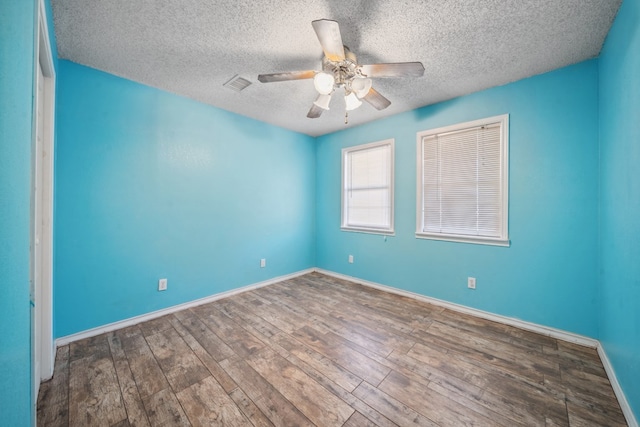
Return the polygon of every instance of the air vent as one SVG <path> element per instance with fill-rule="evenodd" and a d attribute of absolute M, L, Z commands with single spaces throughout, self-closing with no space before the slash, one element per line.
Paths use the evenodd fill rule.
<path fill-rule="evenodd" d="M 236 75 L 233 77 L 222 86 L 224 86 L 233 90 L 237 92 L 241 91 L 253 83 L 243 78 L 238 75 Z"/>

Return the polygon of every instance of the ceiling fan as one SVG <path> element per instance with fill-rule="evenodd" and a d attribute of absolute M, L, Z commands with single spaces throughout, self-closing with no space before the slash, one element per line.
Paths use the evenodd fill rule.
<path fill-rule="evenodd" d="M 338 23 L 332 20 L 322 19 L 311 22 L 324 52 L 321 71 L 310 70 L 267 74 L 260 74 L 257 79 L 263 83 L 308 79 L 313 79 L 318 95 L 307 115 L 310 118 L 319 118 L 324 110 L 328 110 L 332 94 L 339 89 L 344 90 L 345 108 L 345 125 L 348 120 L 348 112 L 357 108 L 361 105 L 363 99 L 379 111 L 386 108 L 392 103 L 372 87 L 372 78 L 395 77 L 421 77 L 424 72 L 424 66 L 419 62 L 386 63 L 363 65 L 358 64 L 355 54 L 343 45 L 342 39 Z"/>

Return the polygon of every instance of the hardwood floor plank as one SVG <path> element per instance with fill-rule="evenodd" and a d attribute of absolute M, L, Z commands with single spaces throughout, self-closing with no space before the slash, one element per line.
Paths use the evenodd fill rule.
<path fill-rule="evenodd" d="M 307 317 L 303 311 L 298 305 L 300 301 L 297 302 L 294 307 L 290 307 L 280 300 L 283 294 L 262 288 L 256 291 L 262 291 L 262 297 L 270 301 L 270 304 L 262 306 L 256 311 L 259 315 L 282 331 L 291 334 L 300 326 L 308 323 Z"/>
<path fill-rule="evenodd" d="M 313 368 L 341 387 L 350 392 L 354 390 L 363 380 L 337 364 L 336 364 L 326 357 L 285 334 L 280 334 L 273 337 L 271 341 L 284 348 L 288 352 Z"/>
<path fill-rule="evenodd" d="M 145 337 L 147 337 L 166 330 L 170 329 L 172 326 L 170 322 L 172 315 L 166 315 L 161 317 L 144 322 L 139 325 L 142 332 Z"/>
<path fill-rule="evenodd" d="M 119 337 L 115 333 L 108 334 L 108 339 L 121 392 L 127 414 L 127 420 L 129 425 L 142 427 L 150 425 L 136 384 Z"/>
<path fill-rule="evenodd" d="M 486 426 L 495 425 L 508 427 L 514 424 L 512 420 L 508 420 L 496 413 L 492 413 L 490 418 L 471 409 L 472 400 L 461 398 L 456 401 L 450 398 L 456 393 L 447 393 L 447 396 L 441 394 L 436 390 L 429 388 L 429 381 L 418 381 L 416 376 L 412 379 L 396 372 L 391 372 L 380 385 L 378 389 L 393 397 L 441 426 L 465 426 L 482 425 Z"/>
<path fill-rule="evenodd" d="M 208 370 L 193 353 L 175 329 L 171 328 L 147 337 L 147 342 L 149 346 L 174 392 L 178 392 L 187 387 L 200 381 L 210 375 Z"/>
<path fill-rule="evenodd" d="M 146 409 L 151 425 L 155 427 L 164 427 L 177 426 L 190 427 L 191 425 L 180 404 L 175 394 L 168 388 L 167 388 L 143 399 L 144 405 Z"/>
<path fill-rule="evenodd" d="M 317 425 L 326 426 L 341 426 L 351 415 L 354 411 L 350 406 L 318 384 L 302 370 L 271 350 L 269 349 L 257 353 L 247 360 L 247 363 L 285 397 L 297 407 L 306 417 Z"/>
<path fill-rule="evenodd" d="M 578 388 L 567 382 L 561 382 L 556 379 L 549 378 L 545 380 L 545 386 L 550 389 L 556 390 L 560 393 L 566 394 L 566 398 L 567 406 L 572 405 L 575 413 L 579 415 L 585 411 L 589 412 L 593 418 L 602 419 L 606 419 L 613 423 L 624 423 L 626 422 L 620 408 L 619 403 L 612 393 L 609 395 L 598 393 L 593 393 L 589 390 Z"/>
<path fill-rule="evenodd" d="M 350 300 L 357 303 L 361 307 L 365 307 L 372 313 L 378 316 L 394 320 L 399 324 L 415 327 L 423 325 L 431 320 L 436 313 L 442 312 L 445 308 L 428 304 L 406 297 L 386 292 L 332 277 L 320 275 L 310 283 L 316 282 L 314 288 L 320 295 L 324 294 L 326 288 L 335 290 L 340 298 L 347 298 L 346 303 Z M 356 311 L 360 312 L 362 308 Z"/>
<path fill-rule="evenodd" d="M 526 344 L 533 344 L 537 346 L 540 345 L 544 347 L 557 348 L 558 341 L 554 338 L 533 332 L 518 328 L 514 327 L 508 327 L 508 333 L 512 338 L 511 342 L 517 345 Z"/>
<path fill-rule="evenodd" d="M 406 405 L 364 381 L 354 392 L 355 395 L 389 419 L 401 426 L 417 425 L 418 426 L 439 427 L 436 423 L 418 413 Z"/>
<path fill-rule="evenodd" d="M 255 404 L 240 388 L 235 388 L 229 395 L 233 400 L 243 414 L 244 414 L 254 427 L 273 427 L 273 423 L 265 416 Z"/>
<path fill-rule="evenodd" d="M 378 427 L 378 424 L 375 423 L 367 418 L 359 412 L 355 411 L 343 426 L 344 427 Z"/>
<path fill-rule="evenodd" d="M 127 418 L 126 412 L 122 398 L 114 365 L 111 357 L 101 357 L 88 356 L 71 361 L 70 368 L 69 391 L 69 426 L 110 426 Z"/>
<path fill-rule="evenodd" d="M 448 363 L 442 365 L 438 364 L 437 366 L 443 366 L 443 369 L 434 366 L 437 364 L 430 364 L 422 362 L 406 354 L 393 352 L 388 359 L 397 365 L 396 371 L 406 376 L 414 377 L 418 376 L 426 380 L 439 385 L 444 388 L 472 399 L 478 399 L 483 393 L 485 388 L 475 385 L 482 382 L 465 372 L 464 368 L 459 366 L 454 359 L 448 359 Z M 457 376 L 452 374 L 456 372 Z"/>
<path fill-rule="evenodd" d="M 319 333 L 309 326 L 306 326 L 297 330 L 293 335 L 294 338 L 335 362 L 355 375 L 366 380 L 372 384 L 378 385 L 384 378 L 389 373 L 390 369 L 354 350 L 344 346 L 342 342 L 334 336 Z"/>
<path fill-rule="evenodd" d="M 110 357 L 110 352 L 108 343 L 104 334 L 103 334 L 78 341 L 73 342 L 69 345 L 70 349 L 69 358 L 70 362 L 86 357 L 103 358 Z"/>
<path fill-rule="evenodd" d="M 261 341 L 239 325 L 233 320 L 219 311 L 214 302 L 209 305 L 197 307 L 193 310 L 204 324 L 224 341 L 237 355 L 244 358 L 264 347 L 264 345 Z"/>
<path fill-rule="evenodd" d="M 190 310 L 185 310 L 173 314 L 184 327 L 199 343 L 217 362 L 235 355 L 234 351 L 217 335 L 211 330 Z"/>
<path fill-rule="evenodd" d="M 547 412 L 550 419 L 556 419 L 562 426 L 562 420 L 566 418 L 566 409 L 564 405 L 564 395 L 545 395 L 549 392 L 544 386 L 502 373 L 491 368 L 487 369 L 477 365 L 474 359 L 467 360 L 459 355 L 449 355 L 442 357 L 436 352 L 421 344 L 417 344 L 407 355 L 429 366 L 432 366 L 450 376 L 467 382 L 482 392 L 474 397 L 488 408 L 500 413 L 510 413 L 513 420 L 532 425 L 541 424 L 545 421 L 540 417 Z"/>
<path fill-rule="evenodd" d="M 561 371 L 565 369 L 575 369 L 590 373 L 590 374 L 599 376 L 608 380 L 607 374 L 600 360 L 594 360 L 579 353 L 571 351 L 566 351 L 562 349 L 556 349 L 544 346 L 543 351 L 544 355 L 550 359 L 555 361 L 559 364 Z"/>
<path fill-rule="evenodd" d="M 386 313 L 373 307 L 378 300 L 368 294 L 368 289 L 362 286 L 350 284 L 335 286 L 320 279 L 311 280 L 299 278 L 307 283 L 312 283 L 319 282 L 323 284 L 321 292 L 314 288 L 307 290 L 306 299 L 309 300 L 319 299 L 322 301 L 324 296 L 325 305 L 331 307 L 331 311 L 340 311 L 344 313 L 356 313 L 372 320 L 379 324 L 388 326 L 406 333 L 410 333 L 415 326 L 408 324 L 413 320 L 403 315 L 398 316 L 397 313 Z M 303 287 L 300 291 L 304 291 Z"/>
<path fill-rule="evenodd" d="M 237 388 L 237 384 L 233 380 L 220 365 L 181 324 L 178 319 L 174 317 L 171 322 L 174 327 L 189 347 L 205 367 L 209 370 L 210 374 L 214 377 L 227 393 L 228 393 Z"/>
<path fill-rule="evenodd" d="M 613 395 L 613 391 L 610 383 L 607 378 L 577 369 L 573 368 L 564 368 L 562 371 L 562 379 L 569 389 L 591 395 L 600 399 L 604 399 Z"/>
<path fill-rule="evenodd" d="M 120 339 L 123 350 L 124 349 L 132 373 L 142 400 L 170 386 L 148 345 L 139 328 L 134 326 L 117 331 L 116 336 Z"/>
<path fill-rule="evenodd" d="M 324 375 L 324 371 L 315 369 L 311 366 L 287 351 L 272 340 L 272 348 L 290 362 L 301 369 L 314 380 L 319 384 L 351 406 L 351 407 L 360 412 L 369 420 L 379 426 L 384 427 L 393 427 L 397 425 L 386 418 L 339 385 Z"/>
<path fill-rule="evenodd" d="M 249 421 L 242 413 L 234 402 L 225 392 L 213 377 L 209 376 L 201 381 L 190 386 L 177 393 L 176 395 L 192 425 L 195 427 L 216 426 L 242 427 L 247 425 Z"/>
<path fill-rule="evenodd" d="M 69 384 L 70 346 L 66 345 L 58 348 L 56 353 L 53 378 L 45 383 L 47 388 L 43 388 L 38 399 L 38 414 L 37 421 L 39 426 L 65 426 L 69 424 Z"/>
<path fill-rule="evenodd" d="M 234 319 L 239 319 L 239 323 L 241 322 L 250 326 L 267 339 L 281 332 L 277 327 L 262 318 L 240 304 L 232 300 L 224 300 L 220 302 L 220 308 L 223 313 Z"/>
<path fill-rule="evenodd" d="M 246 362 L 242 360 L 232 361 L 226 360 L 220 363 L 227 372 L 269 420 L 276 426 L 289 426 L 293 425 L 302 426 L 313 426 L 313 423 L 306 418 L 299 409 L 294 406 L 277 390 L 261 376 Z"/>
<path fill-rule="evenodd" d="M 568 415 L 571 427 L 592 427 L 596 426 L 609 427 L 623 427 L 628 425 L 624 419 L 620 421 L 613 420 L 608 417 L 603 417 L 598 413 L 594 413 L 588 409 L 578 405 L 576 405 L 571 402 L 567 402 Z"/>
<path fill-rule="evenodd" d="M 352 313 L 347 314 L 343 312 L 332 311 L 329 315 L 339 320 L 347 327 L 352 327 L 357 328 L 357 325 L 362 325 L 365 329 L 366 333 L 368 333 L 371 340 L 383 343 L 387 347 L 394 351 L 408 351 L 414 345 L 416 341 L 412 336 L 383 323 L 374 321 L 372 318 Z M 359 333 L 361 329 L 356 329 Z"/>
<path fill-rule="evenodd" d="M 543 375 L 559 375 L 559 365 L 535 356 L 537 355 L 519 352 L 512 346 L 489 340 L 474 335 L 464 334 L 459 330 L 437 322 L 433 322 L 426 332 L 437 336 L 454 345 L 456 351 L 461 351 L 464 345 L 466 354 L 484 364 L 490 363 L 494 367 L 503 370 L 508 370 L 516 374 L 527 377 L 533 381 L 543 382 Z"/>

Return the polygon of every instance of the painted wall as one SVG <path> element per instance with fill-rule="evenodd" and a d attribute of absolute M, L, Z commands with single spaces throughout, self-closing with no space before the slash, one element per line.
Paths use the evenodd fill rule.
<path fill-rule="evenodd" d="M 58 77 L 55 239 L 55 336 L 60 337 L 315 266 L 314 226 L 315 148 L 314 139 L 66 61 L 60 60 Z M 168 277 L 168 291 L 157 292 L 157 280 Z M 266 269 L 259 266 L 260 258 L 267 258 Z"/>
<path fill-rule="evenodd" d="M 0 412 L 3 425 L 26 426 L 31 423 L 31 369 L 29 361 L 31 357 L 29 276 L 30 262 L 30 204 L 33 73 L 34 59 L 35 1 L 8 2 L 0 2 L 0 337 Z"/>
<path fill-rule="evenodd" d="M 597 309 L 598 145 L 598 76 L 597 61 L 588 61 L 552 72 L 318 138 L 317 159 L 317 265 L 322 268 L 483 310 L 594 337 L 598 336 L 596 313 Z M 506 113 L 510 114 L 510 165 L 509 220 L 510 248 L 418 239 L 414 238 L 416 210 L 416 132 Z M 382 140 L 395 137 L 395 236 L 386 238 L 378 235 L 340 231 L 340 151 L 344 147 Z M 477 277 L 477 290 L 471 291 L 466 286 L 468 276 Z M 348 254 L 354 254 L 355 262 L 348 265 Z"/>
<path fill-rule="evenodd" d="M 601 242 L 600 339 L 613 366 L 617 377 L 636 416 L 640 420 L 640 201 L 640 177 L 638 170 L 640 157 L 640 0 L 625 0 L 608 36 L 599 61 L 600 73 L 601 206 Z"/>

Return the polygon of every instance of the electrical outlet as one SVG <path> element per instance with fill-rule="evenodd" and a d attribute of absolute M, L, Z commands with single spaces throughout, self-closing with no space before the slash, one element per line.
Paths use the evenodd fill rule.
<path fill-rule="evenodd" d="M 167 280 L 165 277 L 164 279 L 160 279 L 158 282 L 158 291 L 163 291 L 167 290 Z"/>
<path fill-rule="evenodd" d="M 266 267 L 266 259 L 261 259 L 260 262 L 260 267 L 262 268 Z"/>
<path fill-rule="evenodd" d="M 476 289 L 476 278 L 472 277 L 468 277 L 468 288 L 471 289 Z"/>
<path fill-rule="evenodd" d="M 348 261 L 349 263 L 353 263 L 354 262 L 354 258 L 353 255 L 349 255 L 348 257 Z"/>

